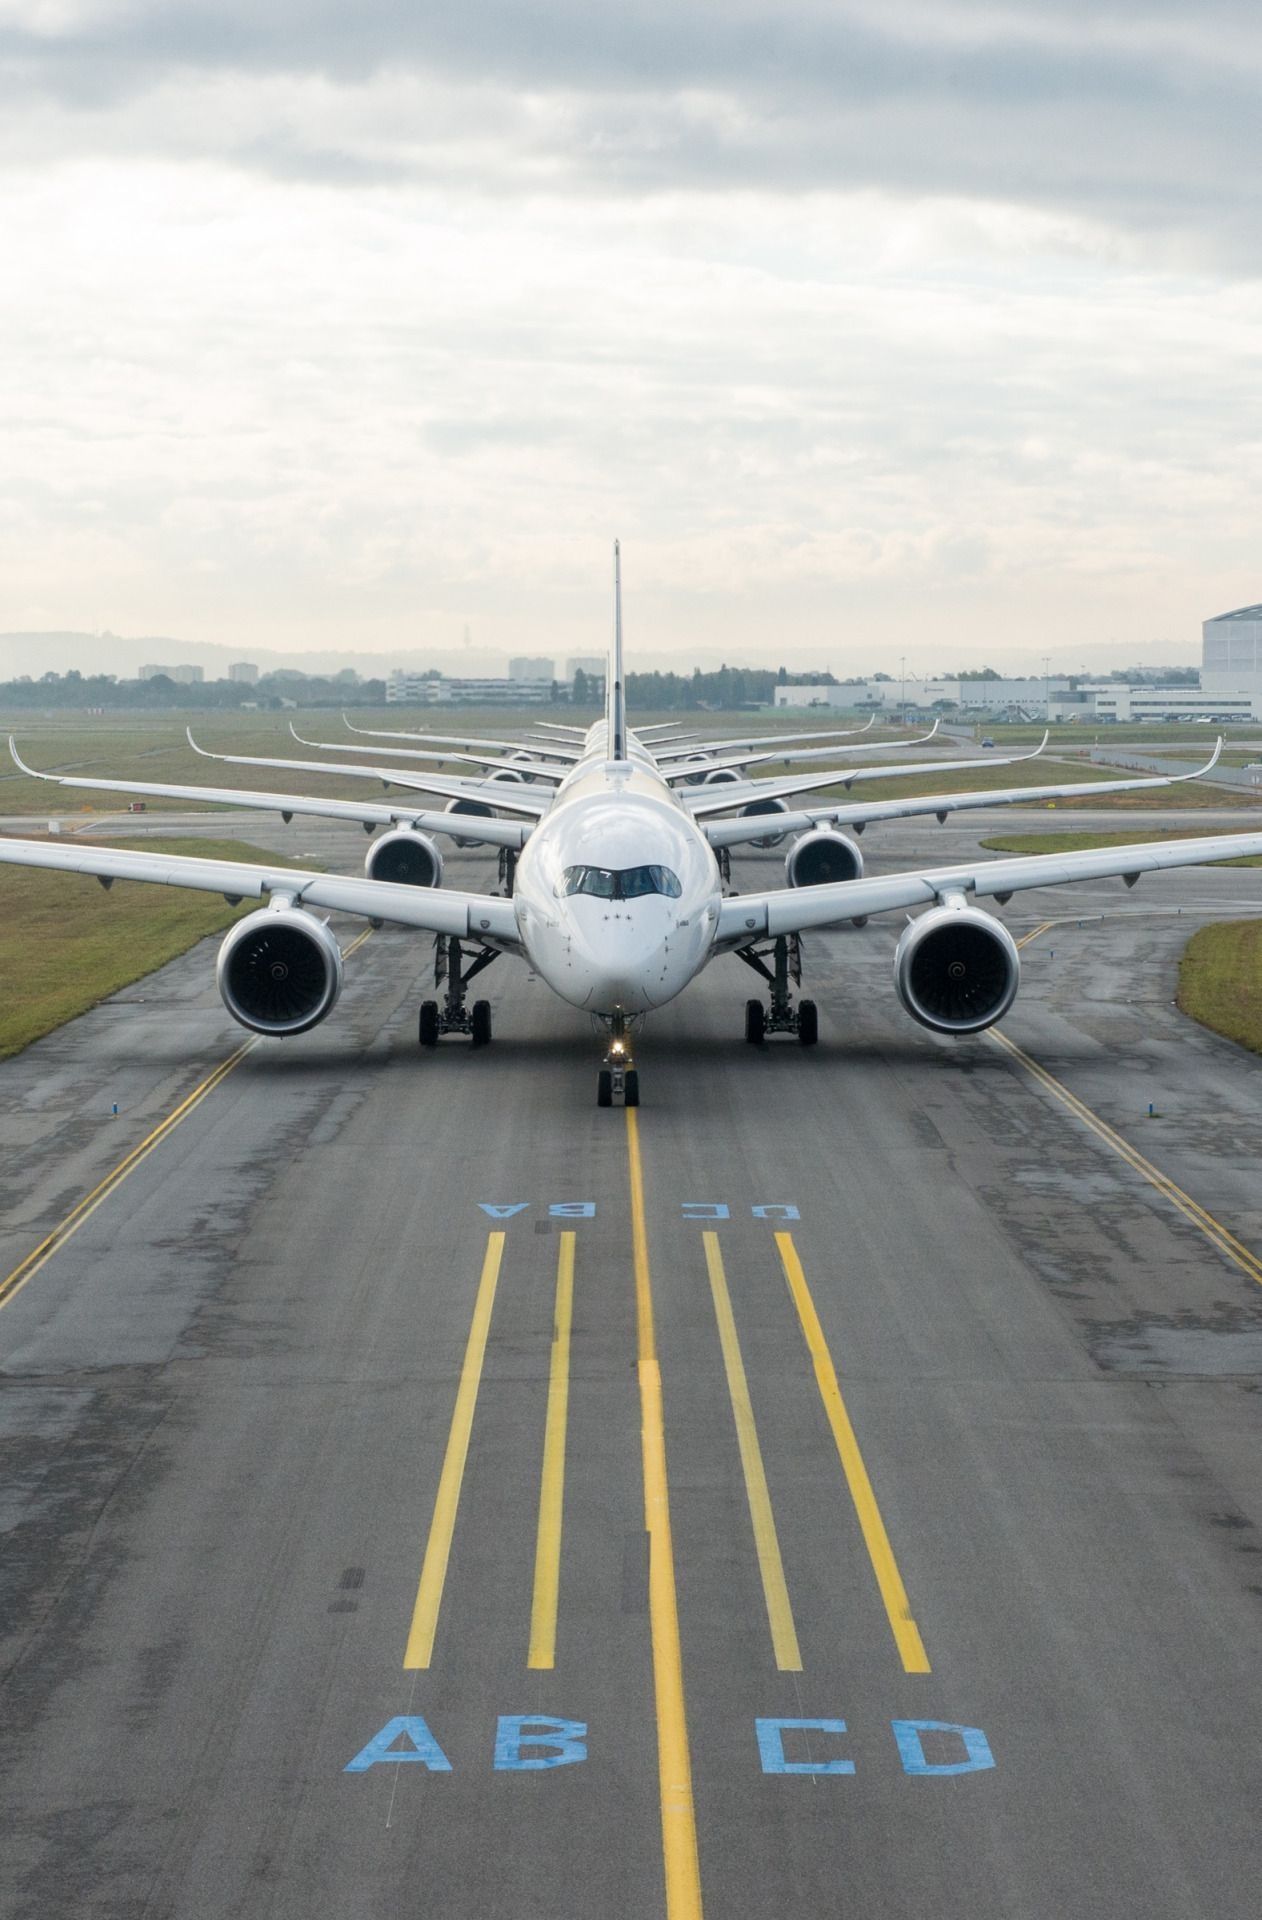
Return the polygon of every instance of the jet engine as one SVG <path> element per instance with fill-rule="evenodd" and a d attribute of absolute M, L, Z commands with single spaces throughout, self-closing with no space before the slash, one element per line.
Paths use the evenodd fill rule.
<path fill-rule="evenodd" d="M 494 818 L 494 809 L 489 804 L 473 799 L 455 798 L 448 802 L 444 810 L 448 814 L 464 814 L 484 818 Z M 455 836 L 455 843 L 458 847 L 467 849 L 482 846 L 482 842 Z"/>
<path fill-rule="evenodd" d="M 327 1017 L 340 995 L 343 977 L 340 947 L 324 923 L 302 908 L 284 907 L 257 910 L 236 924 L 224 940 L 217 961 L 217 984 L 226 1008 L 239 1023 L 257 1033 L 282 1036 L 305 1032 Z"/>
<path fill-rule="evenodd" d="M 499 783 L 522 784 L 526 777 L 523 772 L 513 767 L 499 767 L 487 777 L 490 781 Z"/>
<path fill-rule="evenodd" d="M 739 784 L 741 776 L 732 768 L 715 768 L 703 775 L 701 785 Z"/>
<path fill-rule="evenodd" d="M 829 884 L 862 878 L 864 870 L 863 856 L 854 840 L 834 829 L 822 827 L 813 830 L 797 840 L 786 857 L 785 870 L 787 884 L 794 888 Z"/>
<path fill-rule="evenodd" d="M 998 1021 L 1012 1005 L 1019 986 L 1020 966 L 1017 948 L 1007 929 L 991 915 L 961 902 L 948 902 L 923 914 L 907 926 L 899 941 L 894 960 L 895 987 L 903 1006 L 918 1022 L 936 1032 L 960 1035 L 980 1031 Z"/>
<path fill-rule="evenodd" d="M 778 813 L 784 814 L 788 811 L 787 803 L 783 799 L 775 798 L 768 798 L 754 801 L 740 809 L 740 817 L 754 817 Z M 754 848 L 773 849 L 781 845 L 786 837 L 784 833 L 769 835 L 749 842 Z"/>
<path fill-rule="evenodd" d="M 365 862 L 365 874 L 370 879 L 426 888 L 442 887 L 443 865 L 441 855 L 432 840 L 415 829 L 399 828 L 383 834 L 370 845 Z"/>

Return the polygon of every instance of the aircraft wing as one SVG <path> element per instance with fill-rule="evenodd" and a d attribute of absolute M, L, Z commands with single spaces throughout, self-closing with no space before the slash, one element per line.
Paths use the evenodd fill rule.
<path fill-rule="evenodd" d="M 398 747 L 362 747 L 344 743 L 312 742 L 299 735 L 291 722 L 288 730 L 298 743 L 327 753 L 350 753 L 358 755 L 389 753 L 400 759 L 416 760 L 438 765 L 450 762 L 497 769 L 512 765 L 503 751 L 493 756 L 458 752 L 454 750 L 428 751 Z M 548 767 L 532 760 L 528 767 L 520 765 L 521 774 L 559 782 L 567 776 L 568 768 Z"/>
<path fill-rule="evenodd" d="M 305 908 L 337 911 L 427 931 L 514 947 L 521 944 L 511 899 L 393 883 L 286 867 L 283 863 L 240 862 L 74 844 L 13 839 L 0 835 L 0 863 L 94 875 L 108 886 L 117 878 L 163 884 L 224 895 L 229 901 L 283 895 Z"/>
<path fill-rule="evenodd" d="M 944 773 L 1015 764 L 1036 756 L 1043 750 L 1041 746 L 1028 754 L 997 759 L 993 755 L 986 758 L 955 761 L 937 761 L 921 765 L 902 763 L 873 767 L 835 769 L 818 775 L 776 776 L 678 792 L 678 797 L 696 819 L 701 820 L 758 799 L 785 797 L 830 786 L 848 789 L 857 782 L 926 773 Z"/>
<path fill-rule="evenodd" d="M 941 822 L 954 811 L 1034 803 L 1065 798 L 1089 797 L 1164 787 L 1205 777 L 1218 761 L 1223 745 L 1221 737 L 1207 764 L 1186 774 L 1035 787 L 985 790 L 910 798 L 849 803 L 837 806 L 703 823 L 703 831 L 713 847 L 722 848 L 761 838 L 774 831 L 777 835 L 824 826 L 852 827 L 859 832 L 870 822 L 935 814 Z"/>
<path fill-rule="evenodd" d="M 1262 854 L 1262 831 L 1140 843 L 1078 852 L 977 860 L 950 867 L 936 867 L 799 889 L 783 888 L 764 893 L 739 895 L 722 901 L 715 947 L 742 945 L 759 938 L 802 931 L 886 911 L 933 905 L 954 894 L 1006 902 L 1016 891 L 1117 877 L 1131 885 L 1144 872 Z"/>
<path fill-rule="evenodd" d="M 503 764 L 505 755 L 516 753 L 538 754 L 544 751 L 554 758 L 575 762 L 582 757 L 581 748 L 562 741 L 544 743 L 530 738 L 519 740 L 488 737 L 448 735 L 426 731 L 408 732 L 368 729 L 356 726 L 343 714 L 343 722 L 352 733 L 368 738 L 409 742 L 416 746 L 443 745 L 470 750 L 482 747 L 497 750 L 499 757 L 495 764 Z M 309 743 L 325 745 L 330 743 Z"/>
<path fill-rule="evenodd" d="M 551 805 L 555 795 L 550 788 L 545 795 L 530 795 L 522 783 L 425 774 L 389 766 L 368 766 L 329 762 L 297 762 L 290 760 L 211 753 L 199 747 L 189 729 L 188 738 L 195 751 L 203 756 L 223 763 L 265 767 L 282 771 L 337 775 L 377 780 L 382 786 L 458 799 L 476 799 L 537 820 Z"/>
<path fill-rule="evenodd" d="M 714 752 L 769 748 L 784 744 L 841 740 L 857 737 L 871 730 L 875 720 L 874 714 L 862 728 L 829 730 L 817 729 L 804 732 L 775 734 L 756 737 L 713 739 L 690 747 L 678 746 L 675 738 L 661 743 L 662 751 L 652 749 L 662 767 L 667 758 L 672 760 Z"/>
<path fill-rule="evenodd" d="M 278 812 L 287 821 L 297 815 L 348 821 L 368 827 L 406 825 L 428 833 L 445 833 L 465 841 L 478 840 L 484 844 L 520 850 L 531 829 L 531 825 L 462 814 L 433 813 L 415 807 L 323 799 L 271 792 L 49 774 L 29 767 L 19 755 L 12 736 L 8 748 L 21 773 L 64 788 L 110 792 Z"/>

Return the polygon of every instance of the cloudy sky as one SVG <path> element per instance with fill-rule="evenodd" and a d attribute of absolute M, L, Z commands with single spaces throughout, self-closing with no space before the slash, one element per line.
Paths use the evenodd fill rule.
<path fill-rule="evenodd" d="M 624 540 L 628 636 L 637 656 L 916 666 L 1196 659 L 1201 618 L 1262 596 L 1262 10 L 1242 0 L 628 0 L 614 8 L 577 0 L 344 0 L 0 0 L 0 630 L 103 628 L 267 648 L 452 648 L 468 627 L 478 650 L 599 651 L 608 632 L 610 543 Z"/>

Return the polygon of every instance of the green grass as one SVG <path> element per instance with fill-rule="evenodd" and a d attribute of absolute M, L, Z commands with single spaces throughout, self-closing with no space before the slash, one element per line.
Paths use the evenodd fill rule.
<path fill-rule="evenodd" d="M 1060 832 L 1007 835 L 983 840 L 980 844 L 985 850 L 1013 854 L 1057 854 L 1160 841 L 1171 841 L 1197 837 L 1199 829 L 1176 829 L 1172 830 L 1088 833 L 1084 832 Z M 1243 856 L 1239 858 L 1208 863 L 1221 866 L 1250 867 L 1262 865 L 1262 856 Z"/>
<path fill-rule="evenodd" d="M 1177 1002 L 1182 1011 L 1209 1029 L 1258 1053 L 1262 1053 L 1262 919 L 1213 924 L 1197 932 L 1187 944 L 1180 963 Z"/>
<path fill-rule="evenodd" d="M 5 1058 L 187 951 L 202 938 L 223 930 L 260 903 L 254 900 L 232 909 L 220 896 L 149 883 L 116 881 L 107 894 L 94 877 L 0 864 L 0 1058 Z M 192 838 L 145 839 L 138 850 L 271 863 L 282 857 L 242 842 Z M 308 864 L 289 857 L 287 865 Z"/>

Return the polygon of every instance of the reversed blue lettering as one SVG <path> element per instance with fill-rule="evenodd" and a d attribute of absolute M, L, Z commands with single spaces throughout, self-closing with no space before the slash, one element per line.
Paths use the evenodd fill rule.
<path fill-rule="evenodd" d="M 478 1203 L 481 1210 L 492 1218 L 501 1219 L 510 1217 L 527 1209 L 529 1203 L 524 1202 L 507 1205 L 496 1205 L 488 1203 Z"/>
<path fill-rule="evenodd" d="M 753 1217 L 758 1219 L 801 1220 L 800 1211 L 797 1206 L 789 1204 L 754 1205 L 751 1210 Z"/>
<path fill-rule="evenodd" d="M 681 1204 L 685 1219 L 705 1219 L 726 1220 L 731 1216 L 728 1206 L 724 1203 L 695 1202 Z"/>
<path fill-rule="evenodd" d="M 396 1764 L 421 1763 L 431 1771 L 452 1771 L 451 1765 L 422 1717 L 400 1716 L 389 1721 L 377 1736 L 345 1767 L 344 1771 L 366 1771 L 374 1765 L 387 1762 Z M 411 1746 L 400 1748 L 395 1746 L 395 1742 L 407 1738 Z"/>
<path fill-rule="evenodd" d="M 757 1718 L 755 1724 L 762 1767 L 764 1774 L 830 1774 L 853 1775 L 855 1771 L 854 1763 L 844 1758 L 798 1761 L 788 1761 L 784 1751 L 784 1733 L 788 1730 L 800 1730 L 839 1735 L 846 1733 L 846 1723 L 839 1719 L 813 1719 Z"/>
<path fill-rule="evenodd" d="M 905 1773 L 915 1776 L 952 1775 L 993 1768 L 996 1763 L 984 1732 L 979 1728 L 927 1720 L 917 1721 L 896 1720 L 891 1723 Z M 957 1761 L 930 1763 L 926 1758 L 922 1737 L 926 1733 L 938 1733 L 956 1736 L 963 1747 L 966 1758 Z"/>
<path fill-rule="evenodd" d="M 494 1755 L 494 1770 L 540 1770 L 582 1762 L 587 1759 L 586 1723 L 535 1715 L 527 1716 L 499 1716 Z M 526 1754 L 523 1748 L 545 1748 L 545 1752 Z"/>
<path fill-rule="evenodd" d="M 596 1203 L 591 1201 L 570 1201 L 552 1204 L 549 1208 L 549 1214 L 554 1217 L 573 1218 L 593 1218 L 596 1213 Z"/>

